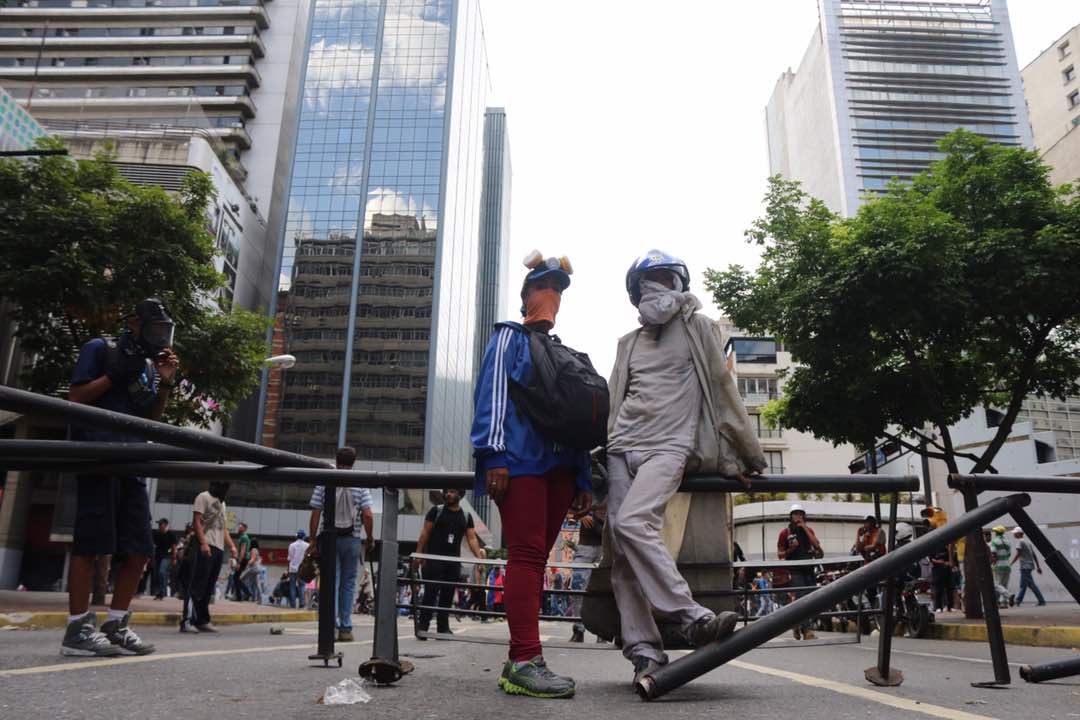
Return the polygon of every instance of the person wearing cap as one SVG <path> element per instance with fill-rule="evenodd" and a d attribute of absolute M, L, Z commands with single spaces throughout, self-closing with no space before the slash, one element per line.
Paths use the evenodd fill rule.
<path fill-rule="evenodd" d="M 1023 530 L 1019 527 L 1013 527 L 1012 534 L 1017 543 L 1016 552 L 1009 565 L 1015 564 L 1019 559 L 1020 565 L 1020 589 L 1015 598 L 1015 605 L 1020 607 L 1026 594 L 1026 590 L 1030 587 L 1037 600 L 1037 606 L 1045 606 L 1046 602 L 1032 575 L 1033 570 L 1042 575 L 1042 570 L 1036 554 L 1031 546 L 1024 538 Z"/>
<path fill-rule="evenodd" d="M 167 518 L 160 518 L 157 527 L 153 534 L 154 552 L 154 559 L 152 569 L 152 590 L 156 600 L 162 600 L 168 592 L 168 578 L 169 570 L 172 565 L 177 543 L 176 535 L 169 528 L 169 522 Z"/>
<path fill-rule="evenodd" d="M 296 608 L 298 599 L 303 604 L 303 583 L 299 576 L 300 566 L 309 548 L 309 544 L 306 540 L 307 533 L 301 529 L 296 532 L 296 539 L 288 546 L 288 569 L 290 582 L 289 587 L 289 608 Z"/>
<path fill-rule="evenodd" d="M 793 504 L 789 510 L 789 523 L 779 534 L 777 547 L 779 560 L 804 561 L 823 556 L 823 551 L 815 532 L 807 523 L 805 508 L 798 504 Z M 800 590 L 796 590 L 789 594 L 791 601 L 810 592 L 817 582 L 812 565 L 796 565 L 788 568 L 791 580 L 788 585 L 793 588 L 805 588 Z M 795 639 L 810 640 L 816 639 L 809 620 L 792 630 Z"/>
<path fill-rule="evenodd" d="M 562 295 L 569 286 L 572 269 L 567 258 L 545 258 L 535 250 L 524 261 L 529 269 L 521 288 L 523 322 L 498 322 L 488 343 L 476 384 L 474 398 L 474 419 L 471 435 L 477 475 L 476 492 L 489 494 L 500 510 L 508 555 L 503 601 L 510 632 L 509 656 L 498 682 L 505 693 L 544 698 L 571 698 L 576 691 L 573 679 L 552 673 L 544 659 L 539 634 L 539 615 L 545 563 L 569 509 L 583 514 L 591 505 L 590 459 L 588 451 L 569 448 L 544 436 L 516 404 L 509 390 L 509 383 L 528 384 L 533 373 L 530 333 L 551 333 L 560 310 Z"/>
<path fill-rule="evenodd" d="M 1010 559 L 1012 555 L 1012 549 L 1006 537 L 1007 530 L 1002 524 L 992 528 L 992 538 L 989 545 L 996 588 L 1001 608 L 1013 605 L 1014 598 L 1009 591 L 1009 583 L 1011 575 L 1011 566 Z"/>
<path fill-rule="evenodd" d="M 609 482 L 607 535 L 612 553 L 612 585 L 619 612 L 624 656 L 634 664 L 634 683 L 667 662 L 654 611 L 679 624 L 684 641 L 694 648 L 723 638 L 733 631 L 738 617 L 729 611 L 717 614 L 696 601 L 661 536 L 666 505 L 677 493 L 685 472 L 710 472 L 740 478 L 748 487 L 749 477 L 768 466 L 728 365 L 719 324 L 697 312 L 703 306 L 690 290 L 690 273 L 680 258 L 652 249 L 631 263 L 624 282 L 630 302 L 638 310 L 638 327 L 620 338 L 609 387 L 610 405 L 607 452 Z"/>
<path fill-rule="evenodd" d="M 75 517 L 68 582 L 69 590 L 69 621 L 62 641 L 61 654 L 73 656 L 104 656 L 152 653 L 154 646 L 141 640 L 130 628 L 130 603 L 154 550 L 146 484 L 143 478 L 78 474 Z M 81 348 L 70 383 L 69 400 L 116 412 L 157 420 L 162 416 L 177 377 L 178 359 L 171 349 L 174 325 L 160 300 L 151 297 L 138 303 L 126 320 L 126 328 L 118 338 L 101 337 L 90 340 Z M 96 616 L 89 611 L 95 557 L 124 555 L 125 563 L 116 577 L 111 605 L 100 633 L 96 628 Z M 142 443 L 143 439 L 107 429 L 75 427 L 74 440 Z"/>

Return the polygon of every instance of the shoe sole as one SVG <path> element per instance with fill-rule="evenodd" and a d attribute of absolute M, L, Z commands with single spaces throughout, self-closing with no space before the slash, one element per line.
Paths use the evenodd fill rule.
<path fill-rule="evenodd" d="M 115 651 L 107 652 L 98 652 L 91 650 L 87 650 L 62 646 L 60 655 L 64 656 L 77 657 L 116 657 L 124 655 L 117 647 Z"/>
<path fill-rule="evenodd" d="M 575 695 L 576 688 L 572 688 L 561 693 L 544 693 L 532 690 L 516 684 L 505 678 L 500 678 L 500 685 L 506 694 L 526 696 L 541 699 L 566 699 L 571 698 Z"/>

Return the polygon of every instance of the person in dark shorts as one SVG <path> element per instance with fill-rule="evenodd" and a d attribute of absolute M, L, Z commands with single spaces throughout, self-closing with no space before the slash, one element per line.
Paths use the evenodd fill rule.
<path fill-rule="evenodd" d="M 77 476 L 77 501 L 69 579 L 69 620 L 62 643 L 61 654 L 75 656 L 108 656 L 128 653 L 142 655 L 154 652 L 154 646 L 141 640 L 129 627 L 129 604 L 140 582 L 145 565 L 155 551 L 151 536 L 151 518 L 146 483 L 142 478 L 83 475 Z M 171 349 L 174 324 L 160 300 L 152 298 L 139 302 L 127 319 L 127 328 L 119 338 L 95 338 L 82 347 L 72 377 L 69 395 L 70 401 L 156 420 L 162 415 L 177 377 L 178 359 Z M 98 632 L 95 614 L 89 611 L 95 556 L 121 555 L 127 559 L 117 576 L 107 620 Z M 77 441 L 144 442 L 139 438 L 96 428 L 75 428 L 73 436 Z"/>
<path fill-rule="evenodd" d="M 417 545 L 417 552 L 456 557 L 460 556 L 462 540 L 466 540 L 473 554 L 480 559 L 487 558 L 476 533 L 472 516 L 460 507 L 461 491 L 450 489 L 444 492 L 445 504 L 431 508 L 426 517 Z M 459 582 L 461 578 L 461 563 L 435 560 L 418 560 L 417 564 L 423 566 L 423 579 L 447 582 Z M 421 605 L 431 607 L 450 608 L 454 594 L 455 586 L 430 583 L 425 586 Z M 433 611 L 425 609 L 420 611 L 415 629 L 418 633 L 429 629 Z M 439 611 L 437 615 L 437 632 L 441 634 L 451 634 L 448 611 Z"/>

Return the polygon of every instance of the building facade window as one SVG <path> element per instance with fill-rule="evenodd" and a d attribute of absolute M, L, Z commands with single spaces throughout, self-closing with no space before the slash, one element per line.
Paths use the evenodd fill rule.
<path fill-rule="evenodd" d="M 750 419 L 754 426 L 756 431 L 757 437 L 763 439 L 777 439 L 782 437 L 782 430 L 779 428 L 769 428 L 764 425 L 760 414 L 754 413 L 750 415 Z"/>
<path fill-rule="evenodd" d="M 1067 104 L 1069 109 L 1074 109 L 1080 106 L 1080 90 L 1074 91 L 1068 94 L 1067 99 Z"/>
<path fill-rule="evenodd" d="M 737 381 L 740 394 L 746 404 L 752 406 L 765 404 L 767 402 L 778 398 L 778 385 L 776 377 L 755 377 L 740 376 Z"/>
<path fill-rule="evenodd" d="M 1058 46 L 1059 59 L 1063 59 L 1071 55 L 1070 41 L 1066 41 Z"/>
<path fill-rule="evenodd" d="M 1069 83 L 1073 82 L 1076 78 L 1076 73 L 1074 65 L 1069 65 L 1066 69 L 1062 71 L 1063 79 L 1065 83 Z"/>
<path fill-rule="evenodd" d="M 765 470 L 765 474 L 774 475 L 780 475 L 784 474 L 783 452 L 777 451 L 766 451 L 765 456 L 768 466 Z"/>

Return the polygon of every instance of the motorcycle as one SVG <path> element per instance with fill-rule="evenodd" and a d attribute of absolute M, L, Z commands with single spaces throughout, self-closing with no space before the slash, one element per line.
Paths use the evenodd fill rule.
<path fill-rule="evenodd" d="M 930 624 L 934 622 L 933 602 L 931 596 L 931 582 L 920 578 L 906 581 L 898 588 L 895 597 L 894 617 L 895 623 L 905 628 L 905 636 L 911 638 L 924 638 L 929 632 Z M 881 588 L 878 597 L 878 607 L 881 608 L 884 601 L 885 591 Z M 877 614 L 875 621 L 878 630 L 881 630 L 882 616 Z"/>

